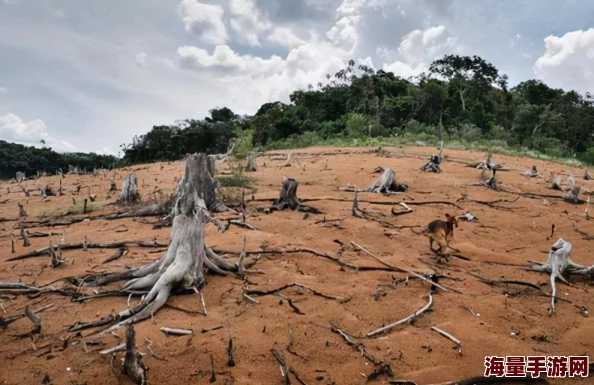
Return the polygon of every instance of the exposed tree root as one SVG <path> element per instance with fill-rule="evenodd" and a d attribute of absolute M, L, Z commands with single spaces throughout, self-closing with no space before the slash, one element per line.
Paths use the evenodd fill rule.
<path fill-rule="evenodd" d="M 549 252 L 549 259 L 543 264 L 538 263 L 532 266 L 529 270 L 549 273 L 552 291 L 551 296 L 551 306 L 549 309 L 549 315 L 555 314 L 556 281 L 557 278 L 569 285 L 569 283 L 563 274 L 571 274 L 588 275 L 592 276 L 594 273 L 594 265 L 590 267 L 587 267 L 577 264 L 570 259 L 569 255 L 573 245 L 560 237 L 551 248 Z"/>
<path fill-rule="evenodd" d="M 223 275 L 240 270 L 237 265 L 229 265 L 204 244 L 204 222 L 212 220 L 208 208 L 207 201 L 216 209 L 223 209 L 216 199 L 214 181 L 211 176 L 214 171 L 214 158 L 201 154 L 195 154 L 188 157 L 186 161 L 185 175 L 178 187 L 173 213 L 173 223 L 170 243 L 166 252 L 161 259 L 145 266 L 118 273 L 83 278 L 79 285 L 86 286 L 103 285 L 107 283 L 132 278 L 121 288 L 120 293 L 148 292 L 137 305 L 121 312 L 115 316 L 115 324 L 102 331 L 103 335 L 122 326 L 130 325 L 153 316 L 166 302 L 171 294 L 186 290 L 198 291 L 205 283 L 205 270 Z"/>
<path fill-rule="evenodd" d="M 127 254 L 128 250 L 127 247 L 120 247 L 116 253 L 115 254 L 104 261 L 103 260 L 102 264 L 106 264 L 113 261 L 117 260 L 123 256 Z"/>
<path fill-rule="evenodd" d="M 316 295 L 326 299 L 333 300 L 343 303 L 350 301 L 350 298 L 345 298 L 328 295 L 318 291 L 308 286 L 302 284 L 296 283 L 291 283 L 278 288 L 266 291 L 262 290 L 247 290 L 246 293 L 251 296 L 264 296 L 279 293 L 289 288 L 298 287 L 309 291 Z"/>
<path fill-rule="evenodd" d="M 331 331 L 335 333 L 340 335 L 347 344 L 352 347 L 356 350 L 360 352 L 361 355 L 373 364 L 375 368 L 374 372 L 367 376 L 367 381 L 371 381 L 376 379 L 383 375 L 391 378 L 395 376 L 389 364 L 377 359 L 372 355 L 368 353 L 363 345 L 358 343 L 350 338 L 349 335 L 339 328 L 334 325 L 332 325 Z"/>
<path fill-rule="evenodd" d="M 457 202 L 465 202 L 465 203 L 469 202 L 476 203 L 482 205 L 483 205 L 496 209 L 504 211 L 508 211 L 512 212 L 514 210 L 511 208 L 505 207 L 497 205 L 499 203 L 512 203 L 516 202 L 519 198 L 518 196 L 516 199 L 512 200 L 501 199 L 493 201 L 486 201 L 469 199 L 466 194 L 463 194 L 462 197 L 457 200 Z"/>
<path fill-rule="evenodd" d="M 101 249 L 120 248 L 130 246 L 134 246 L 150 248 L 167 247 L 167 244 L 163 244 L 153 241 L 125 241 L 121 242 L 104 244 L 92 243 L 64 244 L 56 245 L 51 247 L 60 247 L 61 250 L 87 249 L 92 248 Z M 44 256 L 50 254 L 50 246 L 45 248 L 39 249 L 22 255 L 8 259 L 7 262 L 20 260 Z"/>

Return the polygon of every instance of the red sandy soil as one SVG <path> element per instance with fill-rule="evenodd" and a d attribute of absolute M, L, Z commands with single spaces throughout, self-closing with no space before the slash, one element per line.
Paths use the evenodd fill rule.
<path fill-rule="evenodd" d="M 340 246 L 333 240 L 358 243 L 388 263 L 419 272 L 444 274 L 439 283 L 464 293 L 437 291 L 432 312 L 424 313 L 413 325 L 404 324 L 377 338 L 359 340 L 370 354 L 392 366 L 396 378 L 426 384 L 484 375 L 484 356 L 592 355 L 594 348 L 594 318 L 584 316 L 576 305 L 594 310 L 591 282 L 572 276 L 573 287 L 558 283 L 558 295 L 572 302 L 558 302 L 556 315 L 548 317 L 549 299 L 534 289 L 513 285 L 494 288 L 479 281 L 472 274 L 495 280 L 519 280 L 541 285 L 545 292 L 550 293 L 549 276 L 508 265 L 486 263 L 527 264 L 527 260 L 546 261 L 548 249 L 560 236 L 573 244 L 572 260 L 585 265 L 594 265 L 593 244 L 575 231 L 572 222 L 581 230 L 594 235 L 594 221 L 585 221 L 584 205 L 571 205 L 560 199 L 520 198 L 516 201 L 497 203 L 508 210 L 467 202 L 457 203 L 480 219 L 480 224 L 460 222 L 451 244 L 471 261 L 455 258 L 437 265 L 426 238 L 407 229 L 389 229 L 375 222 L 351 216 L 353 194 L 336 189 L 350 184 L 364 189 L 381 175 L 372 173 L 376 166 L 395 169 L 399 182 L 410 185 L 406 196 L 386 196 L 361 192 L 358 199 L 394 202 L 405 200 L 455 202 L 464 194 L 474 201 L 515 200 L 516 195 L 491 190 L 477 184 L 480 172 L 462 164 L 481 160 L 485 154 L 446 150 L 442 174 L 421 173 L 418 169 L 434 148 L 390 148 L 401 157 L 380 157 L 366 149 L 312 148 L 294 151 L 292 167 L 281 167 L 284 161 L 270 154 L 257 158 L 258 171 L 253 173 L 256 198 L 277 198 L 284 176 L 299 180 L 299 198 L 343 198 L 348 201 L 322 200 L 306 203 L 326 213 L 305 218 L 303 213 L 288 211 L 260 214 L 247 220 L 259 230 L 253 231 L 234 226 L 221 235 L 212 224 L 205 229 L 207 245 L 236 253 L 225 256 L 234 264 L 245 235 L 248 251 L 308 247 L 337 257 Z M 269 350 L 276 347 L 308 384 L 364 384 L 374 366 L 330 329 L 332 322 L 353 335 L 363 334 L 405 317 L 426 304 L 430 284 L 417 280 L 392 283 L 408 274 L 382 271 L 346 271 L 331 261 L 305 253 L 265 256 L 253 267 L 266 273 L 249 277 L 251 289 L 268 290 L 292 283 L 304 284 L 328 295 L 350 298 L 346 303 L 328 300 L 301 289 L 288 289 L 280 295 L 258 296 L 259 305 L 242 299 L 242 281 L 233 276 L 209 276 L 204 293 L 208 315 L 192 315 L 165 307 L 148 320 L 136 325 L 137 345 L 149 370 L 149 384 L 204 384 L 209 381 L 210 353 L 214 354 L 218 383 L 283 384 L 279 367 Z M 92 321 L 127 308 L 127 297 L 100 298 L 77 304 L 56 294 L 45 294 L 31 300 L 21 295 L 13 299 L 3 298 L 2 318 L 20 314 L 28 303 L 34 309 L 51 304 L 56 306 L 42 313 L 42 334 L 34 341 L 13 337 L 30 331 L 31 323 L 26 317 L 0 331 L 0 384 L 41 384 L 46 373 L 54 384 L 130 384 L 120 373 L 121 352 L 116 357 L 98 355 L 98 351 L 121 343 L 114 335 L 84 338 L 104 344 L 84 346 L 80 337 L 73 337 L 65 351 L 61 340 L 73 336 L 64 329 L 77 321 Z M 64 251 L 70 262 L 56 269 L 49 268 L 47 256 L 6 263 L 6 259 L 46 246 L 49 238 L 31 238 L 32 246 L 24 249 L 12 222 L 0 222 L 0 281 L 16 281 L 43 285 L 61 277 L 86 275 L 90 272 L 115 271 L 152 262 L 162 254 L 154 249 L 131 247 L 127 255 L 104 266 L 100 263 L 114 253 L 115 249 Z M 0 183 L 0 217 L 15 218 L 18 214 L 17 201 L 23 204 L 31 221 L 34 217 L 65 212 L 75 199 L 79 209 L 88 189 L 74 196 L 76 183 L 88 186 L 102 208 L 90 215 L 113 212 L 117 194 L 108 192 L 113 172 L 101 171 L 98 177 L 69 175 L 63 181 L 64 196 L 41 199 L 38 188 L 47 184 L 58 190 L 59 175 L 27 181 L 27 188 L 36 189 L 27 199 L 16 183 Z M 77 244 L 85 238 L 98 243 L 132 240 L 169 242 L 171 228 L 152 230 L 152 225 L 128 219 L 94 220 L 67 226 L 41 227 L 28 230 L 59 233 L 52 241 Z M 549 172 L 570 172 L 570 167 L 530 159 L 495 156 L 496 161 L 513 170 L 499 173 L 499 183 L 509 190 L 558 195 L 563 194 L 549 189 Z M 183 172 L 184 162 L 138 165 L 117 172 L 117 187 L 130 170 L 136 172 L 144 199 L 157 188 L 168 195 Z M 436 204 L 412 206 L 414 213 L 393 217 L 389 207 L 360 202 L 360 207 L 395 225 L 424 225 L 449 213 L 459 215 L 465 212 L 453 206 Z M 357 265 L 382 266 L 366 254 L 347 247 L 341 260 Z M 198 295 L 172 297 L 167 303 L 192 310 L 202 309 Z M 430 329 L 437 326 L 462 340 L 462 357 L 457 354 L 454 344 Z M 194 336 L 167 337 L 158 329 L 162 327 L 194 329 Z M 230 334 L 234 339 L 236 367 L 227 368 L 226 350 Z M 552 384 L 588 384 L 592 379 L 548 379 Z M 324 216 L 327 220 L 344 218 L 342 229 L 317 224 Z M 547 178 L 528 178 L 519 174 L 533 165 Z M 306 359 L 287 352 L 290 325 L 294 333 L 293 350 Z M 582 170 L 573 169 L 578 185 L 588 187 L 594 183 L 582 180 Z M 250 212 L 271 203 L 257 201 L 247 203 Z M 146 337 L 152 339 L 152 349 L 167 361 L 156 359 L 147 348 Z M 10 232 L 15 235 L 16 253 L 11 255 Z M 287 298 L 305 314 L 299 315 L 288 305 Z M 224 328 L 204 333 L 200 330 L 218 325 Z M 556 224 L 556 232 L 550 240 L 551 225 Z M 385 376 L 372 383 L 389 383 Z M 237 194 L 223 188 L 220 195 Z M 333 151 L 333 156 L 314 154 Z M 124 327 L 116 332 L 123 338 Z M 118 289 L 119 282 L 107 288 Z M 149 217 L 151 224 L 159 218 Z"/>

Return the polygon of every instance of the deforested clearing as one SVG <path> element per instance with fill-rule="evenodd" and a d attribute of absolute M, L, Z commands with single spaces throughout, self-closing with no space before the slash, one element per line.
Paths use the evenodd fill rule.
<path fill-rule="evenodd" d="M 195 249 L 202 253 L 207 274 L 190 274 L 190 262 L 163 305 L 134 324 L 136 349 L 143 354 L 140 367 L 148 367 L 147 384 L 202 384 L 216 377 L 216 383 L 279 384 L 283 383 L 360 384 L 407 380 L 419 384 L 435 384 L 483 375 L 485 356 L 583 356 L 594 352 L 592 279 L 594 224 L 585 214 L 593 181 L 580 179 L 573 185 L 560 183 L 565 192 L 551 189 L 552 179 L 528 177 L 521 172 L 534 166 L 544 175 L 580 175 L 584 171 L 539 160 L 493 155 L 499 165 L 496 183 L 487 183 L 493 170 L 467 166 L 483 159 L 486 154 L 445 149 L 438 174 L 418 170 L 438 150 L 424 147 L 374 148 L 313 148 L 290 150 L 290 165 L 284 152 L 266 152 L 255 158 L 250 187 L 218 187 L 216 203 L 226 210 L 207 210 L 204 194 L 178 188 L 186 166 L 184 161 L 137 165 L 107 172 L 45 176 L 27 182 L 25 189 L 16 183 L 0 182 L 0 384 L 126 384 L 121 368 L 127 329 L 116 316 L 136 307 L 162 274 L 137 286 L 145 291 L 119 291 L 134 278 L 135 268 L 157 263 L 168 251 L 172 233 L 181 222 L 203 227 L 203 239 L 176 253 L 187 262 Z M 583 266 L 556 279 L 556 302 L 551 300 L 551 278 L 545 269 L 529 269 L 547 262 L 549 252 L 559 238 L 570 243 L 571 262 Z M 460 218 L 449 242 L 451 257 L 438 262 L 423 231 L 433 220 L 445 220 L 445 213 Z M 124 179 L 134 173 L 141 202 L 122 206 L 119 191 L 111 191 L 112 179 L 120 190 Z M 393 170 L 396 180 L 407 188 L 390 195 L 367 190 L 388 169 Z M 281 188 L 292 178 L 291 203 L 284 210 L 276 209 Z M 576 185 L 581 187 L 579 205 L 563 199 Z M 552 384 L 585 384 L 588 379 L 545 379 Z M 99 285 L 103 278 L 122 271 L 131 277 Z M 205 212 L 196 225 L 178 216 L 201 211 Z M 38 191 L 47 186 L 62 193 L 43 198 Z M 186 233 L 199 238 L 202 232 L 190 227 Z M 187 201 L 175 200 L 176 194 L 192 197 Z M 23 232 L 32 245 L 24 247 Z"/>

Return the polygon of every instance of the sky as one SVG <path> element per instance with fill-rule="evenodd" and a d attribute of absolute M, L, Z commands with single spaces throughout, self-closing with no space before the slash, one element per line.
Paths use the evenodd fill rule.
<path fill-rule="evenodd" d="M 253 114 L 264 103 L 277 100 L 288 102 L 290 92 L 315 84 L 344 67 L 350 59 L 407 78 L 425 72 L 433 60 L 446 54 L 479 55 L 509 76 L 511 86 L 534 77 L 553 87 L 594 92 L 594 1 L 583 0 L 199 0 L 0 0 L 0 140 L 40 146 L 42 140 L 56 151 L 83 151 L 117 155 L 121 144 L 131 142 L 133 136 L 147 133 L 154 125 L 173 124 L 176 120 L 205 118 L 211 108 L 227 106 L 239 114 Z"/>

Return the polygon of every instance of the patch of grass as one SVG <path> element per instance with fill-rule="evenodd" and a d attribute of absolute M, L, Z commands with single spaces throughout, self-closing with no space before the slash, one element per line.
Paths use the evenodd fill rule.
<path fill-rule="evenodd" d="M 247 188 L 251 189 L 251 186 L 253 182 L 252 178 L 244 175 L 232 175 L 228 176 L 219 176 L 215 178 L 219 182 L 221 187 L 234 187 Z"/>
<path fill-rule="evenodd" d="M 346 137 L 329 139 L 323 139 L 319 136 L 308 133 L 303 138 L 296 136 L 272 143 L 265 148 L 268 150 L 279 150 L 317 146 L 350 147 L 408 146 L 417 145 L 421 142 L 428 147 L 437 147 L 440 139 L 434 135 L 423 132 L 419 133 L 404 132 L 391 137 L 382 137 L 350 138 Z M 478 139 L 473 141 L 459 140 L 444 140 L 445 149 L 467 150 L 477 152 L 489 152 L 495 154 L 542 160 L 578 168 L 583 168 L 587 165 L 575 157 L 559 157 L 557 150 L 546 153 L 524 147 L 509 145 L 505 140 L 495 139 Z"/>

